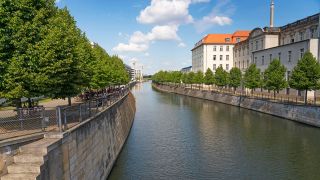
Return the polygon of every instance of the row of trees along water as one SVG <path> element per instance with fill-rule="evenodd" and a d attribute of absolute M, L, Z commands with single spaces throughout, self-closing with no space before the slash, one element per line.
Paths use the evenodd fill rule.
<path fill-rule="evenodd" d="M 91 44 L 84 33 L 78 28 L 74 19 L 66 8 L 62 9 L 57 8 L 55 4 L 55 0 L 0 0 L 0 7 L 0 97 L 9 99 L 16 100 L 17 106 L 21 106 L 21 97 L 31 98 L 44 95 L 53 98 L 69 98 L 77 95 L 83 91 L 88 90 L 96 90 L 104 88 L 110 85 L 128 84 L 129 78 L 122 60 L 115 56 L 109 56 L 103 48 L 96 44 Z"/>
<path fill-rule="evenodd" d="M 320 67 L 319 63 L 313 55 L 308 51 L 298 62 L 287 82 L 286 74 L 287 70 L 285 66 L 281 64 L 280 60 L 274 59 L 263 73 L 256 66 L 256 64 L 251 64 L 247 70 L 243 74 L 239 68 L 235 67 L 232 68 L 229 73 L 222 68 L 221 66 L 217 68 L 215 74 L 208 68 L 204 75 L 201 71 L 194 73 L 195 72 L 184 73 L 177 71 L 160 71 L 153 76 L 152 80 L 157 83 L 163 83 L 168 82 L 172 83 L 197 84 L 216 85 L 220 88 L 227 87 L 232 87 L 235 93 L 237 88 L 244 87 L 253 90 L 257 88 L 263 88 L 274 92 L 275 97 L 277 92 L 289 87 L 299 90 L 305 90 L 305 104 L 307 101 L 307 92 L 311 90 L 316 90 L 320 89 Z"/>

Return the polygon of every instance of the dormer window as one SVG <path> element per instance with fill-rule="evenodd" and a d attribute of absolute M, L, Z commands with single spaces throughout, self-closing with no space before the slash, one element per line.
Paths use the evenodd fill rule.
<path fill-rule="evenodd" d="M 230 42 L 230 38 L 226 38 L 225 41 L 226 42 Z"/>
<path fill-rule="evenodd" d="M 237 43 L 240 42 L 241 39 L 240 38 L 236 38 L 236 41 Z"/>

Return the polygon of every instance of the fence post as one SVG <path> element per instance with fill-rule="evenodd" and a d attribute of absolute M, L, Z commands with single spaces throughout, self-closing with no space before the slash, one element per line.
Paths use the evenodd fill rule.
<path fill-rule="evenodd" d="M 67 109 L 64 109 L 64 130 L 67 130 L 68 129 L 67 124 Z"/>
<path fill-rule="evenodd" d="M 81 104 L 79 104 L 79 122 L 83 121 L 82 120 L 82 111 Z"/>
<path fill-rule="evenodd" d="M 57 113 L 57 120 L 59 131 L 62 132 L 62 123 L 61 112 L 61 108 L 59 105 L 56 109 Z"/>

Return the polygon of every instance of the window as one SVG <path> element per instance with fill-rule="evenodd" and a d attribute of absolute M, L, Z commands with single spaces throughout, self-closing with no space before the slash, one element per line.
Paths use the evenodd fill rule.
<path fill-rule="evenodd" d="M 292 35 L 290 36 L 291 42 L 292 43 L 294 43 L 294 35 Z"/>
<path fill-rule="evenodd" d="M 220 64 L 219 67 L 222 67 L 222 64 Z"/>
<path fill-rule="evenodd" d="M 226 42 L 230 42 L 230 38 L 226 38 L 225 41 Z"/>
<path fill-rule="evenodd" d="M 251 41 L 251 52 L 253 49 L 253 43 Z"/>
<path fill-rule="evenodd" d="M 237 43 L 241 41 L 241 39 L 240 38 L 236 38 L 236 41 Z"/>
<path fill-rule="evenodd" d="M 213 70 L 216 70 L 216 64 L 213 64 Z"/>
<path fill-rule="evenodd" d="M 254 58 L 254 63 L 257 64 L 257 57 Z"/>
<path fill-rule="evenodd" d="M 258 41 L 255 42 L 256 44 L 255 50 L 258 50 Z"/>
<path fill-rule="evenodd" d="M 220 55 L 220 60 L 223 60 L 223 55 Z"/>
<path fill-rule="evenodd" d="M 264 45 L 264 40 L 262 38 L 261 43 L 261 49 L 263 49 Z"/>
<path fill-rule="evenodd" d="M 229 55 L 226 55 L 226 59 L 228 62 L 229 58 Z"/>
<path fill-rule="evenodd" d="M 246 67 L 249 67 L 249 60 L 247 60 L 247 63 Z"/>
<path fill-rule="evenodd" d="M 310 30 L 310 38 L 316 38 L 315 33 L 316 30 L 313 28 L 311 29 Z"/>
<path fill-rule="evenodd" d="M 304 32 L 299 32 L 300 40 L 301 42 L 304 38 Z"/>
<path fill-rule="evenodd" d="M 216 55 L 213 55 L 213 60 L 216 60 Z"/>
<path fill-rule="evenodd" d="M 302 58 L 304 54 L 304 49 L 302 49 L 304 48 L 300 49 L 300 58 Z"/>
<path fill-rule="evenodd" d="M 213 51 L 216 51 L 216 46 L 213 46 Z"/>
<path fill-rule="evenodd" d="M 247 55 L 249 55 L 249 44 L 247 47 Z"/>
<path fill-rule="evenodd" d="M 226 51 L 229 51 L 229 46 L 226 46 Z"/>
<path fill-rule="evenodd" d="M 264 65 L 264 56 L 262 56 L 262 65 Z"/>
<path fill-rule="evenodd" d="M 243 60 L 242 67 L 243 68 L 244 68 L 245 62 Z"/>
<path fill-rule="evenodd" d="M 278 53 L 278 58 L 281 63 L 281 52 Z"/>
<path fill-rule="evenodd" d="M 229 70 L 229 64 L 226 64 L 226 70 Z"/>
<path fill-rule="evenodd" d="M 271 55 L 270 53 L 269 58 L 270 64 L 272 60 L 272 53 Z"/>
<path fill-rule="evenodd" d="M 292 52 L 290 51 L 288 51 L 288 62 L 292 62 L 291 61 Z"/>
<path fill-rule="evenodd" d="M 242 52 L 243 50 L 243 57 L 245 53 L 245 48 L 243 48 Z"/>
<path fill-rule="evenodd" d="M 241 62 L 239 62 L 239 68 L 238 66 L 239 70 L 241 66 Z"/>
<path fill-rule="evenodd" d="M 223 51 L 223 46 L 220 46 L 220 51 Z"/>
<path fill-rule="evenodd" d="M 241 55 L 241 48 L 239 48 L 239 58 Z"/>

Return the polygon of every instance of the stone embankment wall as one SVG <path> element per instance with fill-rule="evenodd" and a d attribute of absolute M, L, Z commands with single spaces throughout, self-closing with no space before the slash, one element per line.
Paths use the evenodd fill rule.
<path fill-rule="evenodd" d="M 308 124 L 313 126 L 320 127 L 320 107 L 299 105 L 287 104 L 280 103 L 250 98 L 244 97 L 235 96 L 226 94 L 221 94 L 209 91 L 206 91 L 186 89 L 181 87 L 177 87 L 165 85 L 159 85 L 153 84 L 154 88 L 160 91 L 179 94 L 194 97 L 203 99 L 210 100 L 235 106 L 241 107 L 265 113 L 284 118 L 302 123 Z"/>
<path fill-rule="evenodd" d="M 134 118 L 136 109 L 135 104 L 135 100 L 132 94 L 130 94 L 100 114 L 74 127 L 66 132 L 61 139 L 51 146 L 47 155 L 48 159 L 46 164 L 47 174 L 45 179 L 106 179 L 110 172 L 129 134 Z"/>

